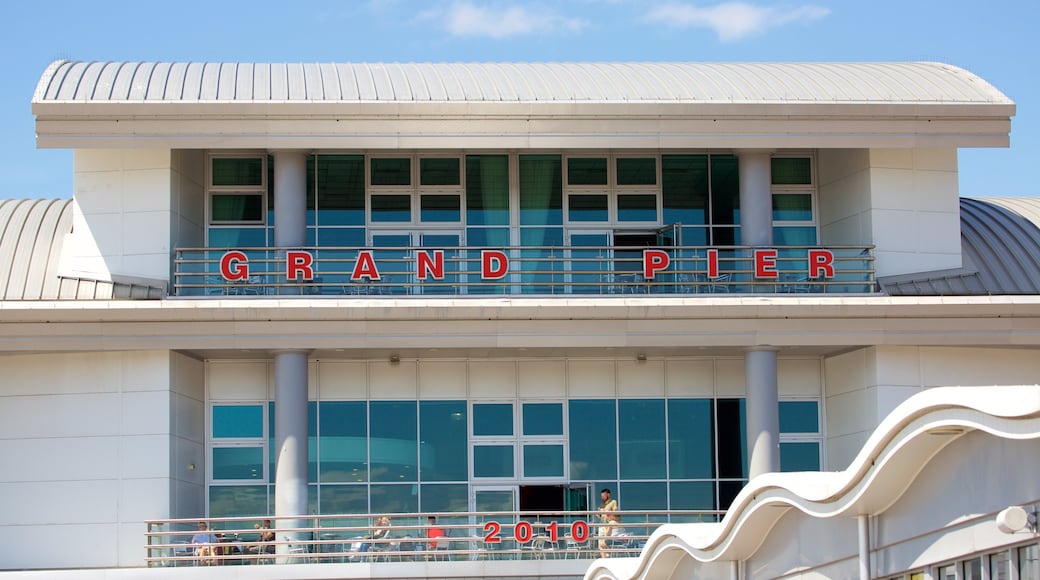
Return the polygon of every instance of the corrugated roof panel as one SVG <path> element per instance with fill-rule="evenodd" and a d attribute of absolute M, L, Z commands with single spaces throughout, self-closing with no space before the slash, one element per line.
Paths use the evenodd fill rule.
<path fill-rule="evenodd" d="M 426 95 L 430 101 L 441 102 L 449 100 L 459 100 L 456 98 L 452 98 L 451 90 L 458 90 L 458 84 L 451 75 L 441 74 L 435 66 L 428 63 L 417 63 L 414 65 L 416 74 L 422 77 L 422 83 L 425 88 Z"/>
<path fill-rule="evenodd" d="M 71 200 L 0 200 L 0 300 L 27 300 L 56 298 L 58 257 L 60 246 L 72 225 Z"/>
<path fill-rule="evenodd" d="M 144 75 L 147 71 L 148 77 L 147 84 L 145 90 L 145 100 L 162 101 L 165 97 L 165 93 L 167 78 L 170 74 L 169 70 L 171 67 L 170 63 L 158 63 L 153 67 L 143 68 L 139 70 L 139 74 Z"/>
<path fill-rule="evenodd" d="M 170 67 L 169 74 L 163 93 L 163 99 L 166 101 L 179 101 L 183 99 L 183 93 L 185 85 L 188 66 L 187 63 L 172 63 Z"/>
<path fill-rule="evenodd" d="M 193 62 L 188 64 L 184 72 L 183 82 L 181 90 L 181 98 L 175 100 L 190 101 L 196 101 L 201 100 L 203 92 L 203 81 L 204 63 L 199 63 Z"/>
<path fill-rule="evenodd" d="M 358 86 L 360 101 L 373 101 L 377 99 L 379 95 L 377 88 L 377 82 L 374 76 L 376 74 L 372 67 L 365 66 L 351 65 L 351 67 L 354 71 Z"/>
<path fill-rule="evenodd" d="M 356 72 L 353 66 L 346 64 L 335 64 L 340 85 L 340 91 L 343 99 L 347 101 L 356 101 L 360 100 L 360 94 Z"/>
<path fill-rule="evenodd" d="M 226 101 L 236 100 L 238 67 L 237 63 L 222 63 L 218 70 L 216 88 L 217 100 Z"/>
<path fill-rule="evenodd" d="M 252 92 L 254 100 L 262 102 L 272 100 L 271 86 L 272 82 L 271 65 L 267 64 L 254 64 L 252 67 Z"/>
<path fill-rule="evenodd" d="M 217 101 L 221 100 L 219 91 L 220 85 L 220 73 L 224 63 L 205 63 L 202 68 L 199 83 L 200 88 L 199 101 Z"/>
<path fill-rule="evenodd" d="M 369 66 L 371 70 L 371 77 L 375 91 L 375 100 L 386 101 L 392 101 L 396 100 L 395 95 L 396 94 L 387 69 L 387 65 L 383 63 L 378 63 Z"/>
<path fill-rule="evenodd" d="M 316 63 L 303 63 L 300 68 L 303 78 L 303 85 L 305 89 L 305 100 L 328 100 L 325 92 L 323 80 L 320 73 L 320 69 Z"/>
<path fill-rule="evenodd" d="M 247 100 L 254 100 L 254 94 L 253 90 L 254 86 L 254 65 L 251 63 L 240 63 L 237 68 L 237 73 L 234 80 L 235 81 L 234 92 L 236 99 Z"/>
<path fill-rule="evenodd" d="M 417 82 L 421 82 L 408 73 L 400 63 L 389 63 L 385 65 L 386 67 L 387 77 L 394 93 L 393 100 L 400 101 L 414 101 L 417 93 L 416 88 L 413 83 Z"/>
<path fill-rule="evenodd" d="M 323 90 L 323 94 L 326 99 L 336 101 L 343 100 L 340 81 L 338 75 L 338 69 L 333 65 L 328 63 L 318 64 L 318 71 L 321 78 Z"/>
<path fill-rule="evenodd" d="M 270 100 L 275 101 L 285 101 L 289 100 L 288 76 L 288 64 L 270 64 Z"/>
<path fill-rule="evenodd" d="M 87 64 L 76 84 L 75 93 L 72 98 L 78 101 L 87 101 L 94 100 L 94 95 L 98 90 L 99 78 L 104 68 L 104 63 L 92 62 Z"/>
<path fill-rule="evenodd" d="M 112 83 L 112 89 L 109 96 L 109 100 L 128 101 L 139 101 L 144 99 L 142 97 L 132 98 L 131 93 L 133 86 L 133 79 L 137 71 L 141 66 L 142 63 L 123 63 L 118 69 Z"/>

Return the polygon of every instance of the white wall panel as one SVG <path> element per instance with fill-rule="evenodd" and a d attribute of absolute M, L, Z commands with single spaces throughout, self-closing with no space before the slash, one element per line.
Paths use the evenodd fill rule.
<path fill-rule="evenodd" d="M 119 474 L 121 478 L 150 478 L 165 477 L 169 475 L 170 463 L 170 438 L 169 433 L 157 435 L 143 435 L 120 438 L 119 449 L 121 467 Z"/>
<path fill-rule="evenodd" d="M 876 383 L 876 375 L 873 369 L 874 358 L 870 350 L 865 348 L 834 356 L 824 358 L 824 366 L 826 393 L 828 397 L 861 389 Z"/>
<path fill-rule="evenodd" d="M 3 357 L 3 371 L 0 375 L 0 396 L 115 392 L 123 380 L 123 353 L 90 352 L 59 355 L 13 355 Z"/>
<path fill-rule="evenodd" d="M 4 463 L 0 473 L 0 482 L 16 482 L 35 481 L 39 482 L 77 480 L 102 480 L 112 478 L 119 468 L 119 446 L 117 436 L 106 437 L 46 438 L 0 439 L 0 456 Z M 6 500 L 0 497 L 0 506 Z"/>
<path fill-rule="evenodd" d="M 643 361 L 620 359 L 616 363 L 618 396 L 625 397 L 663 397 L 665 392 L 665 379 L 664 362 L 660 360 L 651 360 Z"/>
<path fill-rule="evenodd" d="M 268 360 L 255 360 L 253 361 L 210 361 L 207 366 L 208 378 L 207 376 L 208 395 L 211 400 L 219 401 L 238 400 L 246 401 L 257 400 L 266 400 L 268 396 Z"/>
<path fill-rule="evenodd" d="M 403 360 L 398 363 L 393 364 L 388 361 L 370 361 L 368 367 L 369 382 L 371 398 L 375 400 L 390 399 L 417 399 L 417 366 L 415 361 Z"/>
<path fill-rule="evenodd" d="M 777 358 L 778 386 L 779 396 L 809 396 L 818 397 L 822 396 L 822 389 L 821 364 L 820 359 L 801 359 Z"/>
<path fill-rule="evenodd" d="M 29 525 L 13 527 L 0 527 L 0 545 L 4 546 L 4 568 L 33 568 L 48 569 L 71 568 L 95 568 L 116 565 L 115 548 L 117 541 L 117 526 L 110 523 L 99 524 L 63 525 Z M 40 578 L 48 576 L 41 574 Z"/>
<path fill-rule="evenodd" d="M 121 398 L 121 417 L 120 434 L 125 435 L 168 434 L 171 430 L 172 413 L 167 413 L 161 417 L 156 411 L 169 408 L 171 399 L 170 392 L 154 391 L 146 392 L 128 392 L 123 394 Z"/>
<path fill-rule="evenodd" d="M 0 409 L 0 438 L 71 437 L 82 437 L 119 435 L 121 402 L 119 395 L 114 393 L 86 394 L 4 397 Z"/>
<path fill-rule="evenodd" d="M 567 390 L 566 386 L 567 380 L 567 362 L 563 360 L 520 360 L 517 365 L 518 373 L 518 396 L 522 398 L 561 398 L 566 396 Z"/>
<path fill-rule="evenodd" d="M 467 365 L 465 361 L 419 361 L 419 399 L 467 399 Z"/>
<path fill-rule="evenodd" d="M 936 347 L 920 348 L 921 358 L 921 385 L 928 387 L 939 386 L 1012 384 L 1037 384 L 1040 380 L 1040 353 L 1035 349 L 950 348 Z"/>
<path fill-rule="evenodd" d="M 720 397 L 746 397 L 745 362 L 743 358 L 735 359 L 720 358 L 715 361 L 716 377 L 716 394 Z"/>
<path fill-rule="evenodd" d="M 368 396 L 367 373 L 367 366 L 365 362 L 357 361 L 319 361 L 317 368 L 317 380 L 319 397 L 324 400 L 338 399 L 343 400 L 365 400 Z"/>
<path fill-rule="evenodd" d="M 615 367 L 613 359 L 592 360 L 586 359 L 573 359 L 567 361 L 568 396 L 575 398 L 585 398 L 616 397 L 616 386 Z"/>
<path fill-rule="evenodd" d="M 29 525 L 55 522 L 66 524 L 109 522 L 115 520 L 118 506 L 118 480 L 114 478 L 102 480 L 46 482 L 31 481 L 0 483 L 0 495 L 4 502 L 4 509 L 0 510 L 0 526 L 17 525 Z"/>
<path fill-rule="evenodd" d="M 678 360 L 665 360 L 665 375 L 668 397 L 713 397 L 715 393 L 715 384 L 714 361 L 710 359 Z"/>

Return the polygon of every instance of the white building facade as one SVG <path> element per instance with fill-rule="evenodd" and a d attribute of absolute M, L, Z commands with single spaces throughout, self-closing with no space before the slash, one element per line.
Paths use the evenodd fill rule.
<path fill-rule="evenodd" d="M 611 488 L 624 510 L 730 512 L 707 527 L 668 522 L 649 539 L 641 557 L 589 562 L 591 577 L 884 577 L 930 573 L 945 578 L 1036 578 L 1036 538 L 994 531 L 998 510 L 1038 502 L 1033 390 L 1040 372 L 1037 285 L 1012 286 L 1034 263 L 1027 248 L 994 253 L 1024 259 L 986 279 L 987 258 L 966 253 L 965 211 L 957 189 L 958 147 L 1006 147 L 1014 103 L 983 80 L 957 67 L 932 63 L 832 64 L 310 64 L 91 63 L 60 61 L 45 70 L 33 100 L 39 146 L 74 149 L 72 201 L 3 203 L 0 256 L 10 267 L 0 308 L 0 458 L 1 569 L 144 567 L 146 520 L 324 515 L 595 510 L 601 488 Z M 989 223 L 1031 223 L 1032 206 L 991 202 Z M 829 489 L 827 509 L 810 509 L 804 486 Z M 952 385 L 992 387 L 948 391 L 940 401 L 910 397 Z M 895 458 L 868 478 L 862 457 Z M 938 445 L 922 444 L 939 425 L 952 429 Z M 971 416 L 945 416 L 953 400 Z M 986 406 L 987 394 L 1020 404 Z M 920 416 L 928 428 L 907 429 Z"/>

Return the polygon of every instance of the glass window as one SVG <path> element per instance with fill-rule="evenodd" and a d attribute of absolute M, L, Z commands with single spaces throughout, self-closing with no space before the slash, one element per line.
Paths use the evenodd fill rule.
<path fill-rule="evenodd" d="M 418 486 L 414 484 L 373 484 L 370 489 L 372 513 L 386 514 L 403 513 L 413 514 L 418 512 Z"/>
<path fill-rule="evenodd" d="M 370 476 L 372 482 L 417 481 L 417 444 L 416 401 L 372 401 L 370 405 Z"/>
<path fill-rule="evenodd" d="M 715 510 L 715 483 L 710 481 L 676 482 L 669 483 L 671 503 L 669 510 Z M 714 521 L 714 518 L 702 520 L 698 517 L 685 521 Z"/>
<path fill-rule="evenodd" d="M 208 235 L 209 239 L 208 244 L 210 248 L 233 248 L 262 247 L 266 245 L 266 233 L 264 228 L 254 227 L 249 228 L 241 227 L 235 228 L 219 227 L 212 227 L 208 229 Z"/>
<path fill-rule="evenodd" d="M 360 155 L 321 155 L 316 157 L 315 180 L 318 217 L 317 222 L 324 226 L 331 225 L 365 225 L 364 157 Z"/>
<path fill-rule="evenodd" d="M 819 433 L 819 422 L 818 403 L 814 401 L 779 401 L 779 427 L 780 433 Z"/>
<path fill-rule="evenodd" d="M 656 168 L 656 158 L 651 157 L 649 158 L 620 158 L 616 159 L 617 176 L 616 181 L 618 186 L 633 185 L 656 185 L 657 181 Z"/>
<path fill-rule="evenodd" d="M 737 157 L 730 155 L 712 155 L 710 159 L 711 181 L 711 222 L 716 225 L 734 225 L 739 224 L 739 185 L 738 164 Z M 716 239 L 713 243 L 720 245 L 729 245 L 734 242 L 720 242 Z"/>
<path fill-rule="evenodd" d="M 411 221 L 411 195 L 407 194 L 401 195 L 372 195 L 371 200 L 372 207 L 371 214 L 371 220 L 374 222 L 407 222 Z"/>
<path fill-rule="evenodd" d="M 211 159 L 211 181 L 213 186 L 263 186 L 263 159 L 260 157 L 232 158 L 216 157 Z"/>
<path fill-rule="evenodd" d="M 209 486 L 209 516 L 214 518 L 260 516 L 265 516 L 269 514 L 267 493 L 268 485 L 241 485 L 239 486 Z"/>
<path fill-rule="evenodd" d="M 213 193 L 210 198 L 211 206 L 211 222 L 263 222 L 263 198 L 261 193 Z"/>
<path fill-rule="evenodd" d="M 772 199 L 773 212 L 771 217 L 775 221 L 813 221 L 812 204 L 812 195 L 807 193 L 805 194 L 773 194 Z"/>
<path fill-rule="evenodd" d="M 466 220 L 469 225 L 509 225 L 509 190 L 508 157 L 504 155 L 478 155 L 466 157 Z"/>
<path fill-rule="evenodd" d="M 745 478 L 747 474 L 746 430 L 745 403 L 744 399 L 716 399 L 716 417 L 718 474 L 720 478 Z M 720 509 L 726 509 L 728 504 L 724 507 L 720 505 Z"/>
<path fill-rule="evenodd" d="M 264 480 L 263 461 L 263 449 L 261 445 L 252 447 L 216 447 L 212 449 L 212 457 L 213 461 L 212 476 L 214 480 Z"/>
<path fill-rule="evenodd" d="M 680 223 L 687 225 L 708 225 L 709 182 L 708 177 L 708 155 L 662 155 L 662 174 L 663 220 L 664 224 Z M 698 243 L 687 240 L 684 230 L 684 244 L 690 245 Z"/>
<path fill-rule="evenodd" d="M 420 473 L 420 481 L 466 481 L 468 477 L 467 446 L 467 416 L 466 401 L 421 401 L 419 405 Z"/>
<path fill-rule="evenodd" d="M 963 580 L 981 580 L 982 576 L 982 558 L 977 557 L 972 559 L 968 560 L 963 563 Z"/>
<path fill-rule="evenodd" d="M 368 480 L 367 406 L 365 402 L 355 401 L 327 401 L 319 403 L 318 451 L 320 460 L 319 471 L 320 482 L 364 482 Z"/>
<path fill-rule="evenodd" d="M 946 566 L 939 567 L 937 571 L 936 580 L 957 580 L 956 569 L 955 571 L 956 566 L 951 564 Z"/>
<path fill-rule="evenodd" d="M 321 485 L 319 492 L 322 513 L 329 514 L 362 514 L 369 513 L 368 506 L 368 485 Z"/>
<path fill-rule="evenodd" d="M 424 222 L 459 222 L 461 219 L 461 203 L 459 195 L 435 195 L 427 194 L 421 196 L 420 205 L 420 220 Z"/>
<path fill-rule="evenodd" d="M 539 445 L 529 444 L 523 446 L 524 477 L 564 477 L 564 450 L 562 445 Z"/>
<path fill-rule="evenodd" d="M 473 477 L 514 477 L 514 449 L 512 445 L 474 445 L 473 450 Z"/>
<path fill-rule="evenodd" d="M 426 512 L 463 512 L 468 511 L 468 484 L 422 484 L 420 488 L 420 495 L 421 511 Z"/>
<path fill-rule="evenodd" d="M 572 480 L 612 480 L 617 478 L 617 451 L 616 404 L 614 400 L 573 400 L 568 403 L 570 476 Z"/>
<path fill-rule="evenodd" d="M 535 435 L 563 435 L 562 403 L 524 403 L 522 407 L 523 417 L 523 434 L 528 436 Z"/>
<path fill-rule="evenodd" d="M 817 232 L 815 226 L 790 226 L 786 227 L 773 227 L 773 237 L 774 245 L 779 246 L 809 246 L 816 245 L 817 237 Z"/>
<path fill-rule="evenodd" d="M 667 460 L 665 436 L 665 406 L 663 399 L 634 399 L 632 400 L 619 400 L 618 405 L 619 461 L 621 479 L 655 479 L 667 477 Z"/>
<path fill-rule="evenodd" d="M 263 405 L 213 405 L 212 410 L 212 438 L 263 438 Z"/>
<path fill-rule="evenodd" d="M 458 158 L 420 158 L 419 162 L 420 168 L 420 185 L 425 186 L 456 186 L 461 184 L 460 165 Z"/>
<path fill-rule="evenodd" d="M 668 415 L 670 478 L 675 479 L 709 479 L 714 477 L 714 434 L 711 399 L 669 399 L 667 407 Z"/>
<path fill-rule="evenodd" d="M 618 221 L 625 222 L 657 222 L 657 196 L 654 194 L 619 194 L 617 200 Z"/>
<path fill-rule="evenodd" d="M 608 196 L 604 194 L 588 194 L 578 195 L 572 194 L 568 196 L 568 220 L 574 222 L 605 222 L 609 220 L 608 207 Z"/>
<path fill-rule="evenodd" d="M 513 403 L 483 403 L 473 405 L 473 436 L 513 436 Z"/>
<path fill-rule="evenodd" d="M 819 471 L 820 467 L 820 447 L 818 442 L 781 442 L 779 446 L 780 448 L 780 463 L 781 471 L 785 472 L 796 471 Z"/>
<path fill-rule="evenodd" d="M 1035 544 L 1024 546 L 1017 548 L 1019 580 L 1040 580 L 1040 548 Z"/>
<path fill-rule="evenodd" d="M 603 157 L 597 158 L 568 158 L 567 163 L 567 182 L 569 186 L 582 185 L 608 185 L 607 158 Z"/>
<path fill-rule="evenodd" d="M 519 155 L 520 184 L 520 224 L 525 225 L 562 225 L 562 158 L 558 155 Z"/>
<path fill-rule="evenodd" d="M 478 247 L 499 247 L 509 245 L 510 236 L 509 228 L 469 228 L 466 230 L 467 242 L 467 247 L 471 248 Z"/>
<path fill-rule="evenodd" d="M 775 185 L 807 185 L 812 183 L 811 174 L 811 163 L 809 158 L 774 157 L 771 161 L 772 183 Z"/>
<path fill-rule="evenodd" d="M 719 503 L 717 509 L 724 510 L 728 510 L 736 496 L 737 496 L 747 482 L 746 480 L 740 480 L 736 481 L 720 481 L 718 485 L 718 493 Z"/>
<path fill-rule="evenodd" d="M 374 186 L 407 186 L 411 184 L 410 175 L 411 159 L 406 157 L 404 158 L 370 158 L 370 183 Z"/>
<path fill-rule="evenodd" d="M 618 499 L 620 511 L 629 510 L 667 510 L 667 484 L 663 482 L 621 482 Z"/>

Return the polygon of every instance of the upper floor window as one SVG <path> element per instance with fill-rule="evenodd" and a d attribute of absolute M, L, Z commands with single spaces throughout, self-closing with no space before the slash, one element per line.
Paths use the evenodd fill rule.
<path fill-rule="evenodd" d="M 657 224 L 660 219 L 660 194 L 658 164 L 658 156 L 587 156 L 575 155 L 566 159 L 566 222 L 573 224 Z"/>
<path fill-rule="evenodd" d="M 241 224 L 248 223 L 256 224 L 263 223 L 266 207 L 265 194 L 267 190 L 266 175 L 266 158 L 262 156 L 210 157 L 209 176 L 209 211 L 211 223 Z"/>
<path fill-rule="evenodd" d="M 461 160 L 458 156 L 433 157 L 369 157 L 369 180 L 371 203 L 370 224 L 405 224 L 414 223 L 437 224 L 458 224 L 462 222 L 462 183 Z"/>
<path fill-rule="evenodd" d="M 809 156 L 776 156 L 771 159 L 773 235 L 776 245 L 801 246 L 816 245 L 817 235 L 814 204 L 815 200 L 815 184 L 813 166 L 813 159 Z"/>

